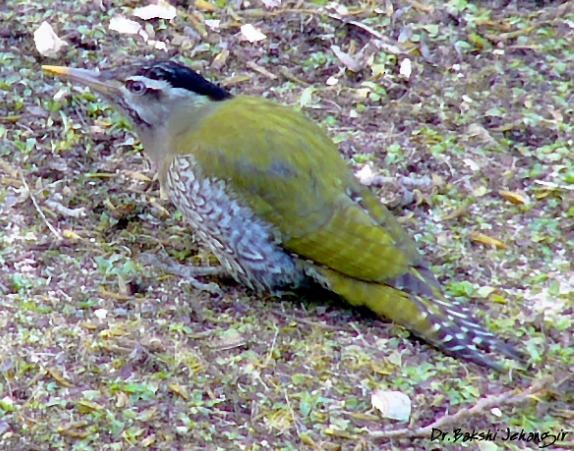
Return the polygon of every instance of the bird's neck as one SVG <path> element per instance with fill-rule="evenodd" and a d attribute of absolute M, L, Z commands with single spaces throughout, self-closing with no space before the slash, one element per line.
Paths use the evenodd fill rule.
<path fill-rule="evenodd" d="M 171 111 L 169 116 L 166 121 L 153 128 L 138 130 L 138 133 L 143 145 L 145 153 L 152 162 L 155 168 L 161 175 L 165 170 L 164 166 L 168 166 L 178 149 L 185 145 L 181 140 L 201 126 L 202 121 L 216 110 L 222 102 L 210 102 L 201 104 L 188 102 L 177 106 Z"/>

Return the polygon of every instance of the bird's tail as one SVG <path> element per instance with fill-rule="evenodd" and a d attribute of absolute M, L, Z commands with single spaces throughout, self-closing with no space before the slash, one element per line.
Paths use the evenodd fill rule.
<path fill-rule="evenodd" d="M 384 284 L 361 281 L 328 269 L 320 268 L 320 272 L 324 281 L 330 289 L 355 306 L 364 306 L 376 313 L 404 326 L 413 333 L 446 353 L 458 358 L 462 358 L 480 365 L 500 371 L 504 369 L 501 364 L 482 352 L 480 348 L 498 352 L 513 359 L 522 360 L 521 353 L 489 332 L 471 313 L 467 307 L 459 303 L 448 301 L 437 289 L 433 296 L 411 294 Z"/>

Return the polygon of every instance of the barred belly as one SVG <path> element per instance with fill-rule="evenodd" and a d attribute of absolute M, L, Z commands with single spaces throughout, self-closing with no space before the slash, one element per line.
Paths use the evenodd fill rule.
<path fill-rule="evenodd" d="M 166 185 L 171 200 L 180 211 L 200 238 L 218 258 L 233 278 L 255 290 L 277 292 L 301 285 L 305 277 L 295 258 L 282 249 L 278 232 L 270 225 L 258 218 L 248 206 L 241 204 L 224 181 L 203 177 L 200 169 L 192 156 L 182 156 L 175 158 L 167 172 Z"/>

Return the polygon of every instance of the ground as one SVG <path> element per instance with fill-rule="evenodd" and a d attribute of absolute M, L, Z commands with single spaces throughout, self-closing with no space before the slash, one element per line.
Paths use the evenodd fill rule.
<path fill-rule="evenodd" d="M 8 0 L 0 6 L 0 175 L 0 449 L 422 449 L 464 446 L 461 442 L 431 441 L 431 434 L 412 431 L 442 420 L 442 431 L 481 431 L 570 432 L 552 447 L 574 446 L 574 339 L 572 331 L 574 316 L 574 159 L 573 142 L 574 4 L 555 1 L 313 1 L 201 0 L 175 3 L 177 18 L 144 21 L 131 15 L 140 2 Z M 356 172 L 391 208 L 418 242 L 449 295 L 471 306 L 493 331 L 517 344 L 527 357 L 526 368 L 497 373 L 456 360 L 413 338 L 406 330 L 322 295 L 279 300 L 254 294 L 230 280 L 216 279 L 224 294 L 200 293 L 181 280 L 142 263 L 142 252 L 167 253 L 182 262 L 208 264 L 214 259 L 198 244 L 179 213 L 159 197 L 158 184 L 133 131 L 120 114 L 90 92 L 40 74 L 41 63 L 103 68 L 153 56 L 183 61 L 233 91 L 266 96 L 299 109 L 326 128 Z M 388 418 L 371 404 L 371 395 L 378 389 L 399 391 L 411 398 L 412 412 L 407 424 Z M 45 19 L 67 44 L 53 57 L 39 55 L 32 35 Z M 522 438 L 505 442 L 498 440 L 465 442 L 469 448 L 512 449 L 535 446 Z M 112 16 L 123 15 L 141 24 L 145 33 L 129 35 L 108 29 Z M 246 23 L 255 26 L 266 38 L 250 43 Z M 447 416 L 468 408 L 470 420 Z M 385 430 L 409 429 L 391 437 Z M 479 398 L 495 399 L 486 408 Z"/>

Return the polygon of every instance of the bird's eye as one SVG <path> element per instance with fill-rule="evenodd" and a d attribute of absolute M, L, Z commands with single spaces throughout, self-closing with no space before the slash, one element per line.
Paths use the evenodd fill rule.
<path fill-rule="evenodd" d="M 146 86 L 143 82 L 135 80 L 128 80 L 126 83 L 126 87 L 134 94 L 140 95 L 144 94 L 147 90 Z"/>

